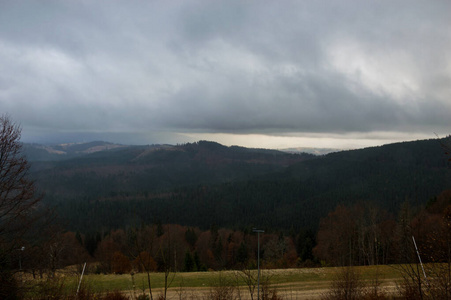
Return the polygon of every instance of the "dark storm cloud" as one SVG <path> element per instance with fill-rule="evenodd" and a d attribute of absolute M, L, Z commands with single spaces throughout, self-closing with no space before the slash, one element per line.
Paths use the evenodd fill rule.
<path fill-rule="evenodd" d="M 2 1 L 0 9 L 0 109 L 19 121 L 30 138 L 54 132 L 57 136 L 86 133 L 120 139 L 135 132 L 136 142 L 161 142 L 155 139 L 178 140 L 180 133 L 253 133 L 277 135 L 310 133 L 385 132 L 413 134 L 448 131 L 451 108 L 451 64 L 450 4 L 443 1 L 339 1 L 115 1 Z"/>

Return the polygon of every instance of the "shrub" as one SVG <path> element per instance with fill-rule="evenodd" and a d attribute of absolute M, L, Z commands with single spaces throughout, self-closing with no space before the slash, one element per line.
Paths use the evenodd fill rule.
<path fill-rule="evenodd" d="M 210 288 L 209 292 L 205 295 L 204 299 L 215 300 L 233 300 L 238 299 L 234 282 L 231 278 L 225 276 L 221 273 L 219 273 L 219 276 L 213 280 L 210 284 Z"/>
<path fill-rule="evenodd" d="M 324 300 L 334 299 L 339 300 L 344 300 L 363 299 L 363 294 L 364 286 L 359 273 L 352 267 L 343 267 L 336 275 L 333 281 L 329 290 L 323 297 Z"/>
<path fill-rule="evenodd" d="M 142 295 L 137 295 L 139 296 L 135 299 L 138 300 L 148 300 L 150 299 L 148 295 L 144 294 L 140 294 Z"/>
<path fill-rule="evenodd" d="M 118 291 L 113 291 L 115 292 L 109 292 L 101 299 L 104 300 L 128 300 L 129 298 Z"/>
<path fill-rule="evenodd" d="M 126 256 L 119 251 L 115 251 L 113 255 L 112 266 L 112 272 L 118 274 L 125 274 L 130 272 L 131 270 L 131 265 L 130 261 L 127 256 Z"/>
<path fill-rule="evenodd" d="M 10 297 L 7 299 L 19 299 L 19 289 L 17 285 L 17 283 L 12 273 L 6 270 L 0 270 L 0 299 L 4 299 L 8 297 Z M 2 267 L 1 265 L 0 268 Z"/>

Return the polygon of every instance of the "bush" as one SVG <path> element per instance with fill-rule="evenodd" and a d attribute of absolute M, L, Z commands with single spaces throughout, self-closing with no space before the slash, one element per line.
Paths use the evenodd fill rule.
<path fill-rule="evenodd" d="M 238 299 L 238 294 L 237 296 L 234 280 L 228 277 L 227 277 L 220 273 L 218 277 L 210 282 L 210 288 L 209 292 L 205 295 L 204 299 L 213 300 L 233 300 Z"/>
<path fill-rule="evenodd" d="M 343 267 L 337 272 L 329 290 L 322 298 L 325 300 L 351 300 L 355 299 L 378 300 L 388 299 L 387 295 L 380 289 L 380 281 L 377 279 L 373 281 L 370 285 L 366 286 L 363 281 L 359 272 L 353 267 Z"/>
<path fill-rule="evenodd" d="M 263 300 L 282 300 L 283 298 L 277 295 L 277 291 L 276 288 L 272 288 L 268 285 L 264 284 L 259 288 L 261 289 L 261 293 L 260 298 Z"/>
<path fill-rule="evenodd" d="M 359 273 L 352 267 L 343 267 L 336 275 L 327 294 L 323 296 L 324 300 L 334 299 L 339 300 L 345 300 L 362 299 L 363 297 L 364 286 Z"/>
<path fill-rule="evenodd" d="M 131 270 L 131 265 L 130 261 L 127 256 L 126 256 L 119 251 L 117 251 L 113 253 L 113 259 L 111 264 L 112 270 L 113 273 L 118 274 L 125 274 L 130 272 Z"/>
<path fill-rule="evenodd" d="M 0 299 L 18 299 L 20 298 L 19 291 L 16 280 L 15 279 L 12 273 L 8 271 L 0 270 Z"/>
<path fill-rule="evenodd" d="M 143 294 L 139 295 L 136 299 L 137 300 L 148 300 L 150 299 L 149 296 L 145 294 Z"/>
<path fill-rule="evenodd" d="M 118 291 L 113 291 L 115 292 L 109 292 L 101 299 L 104 300 L 129 300 L 129 298 Z"/>
<path fill-rule="evenodd" d="M 33 299 L 45 300 L 48 299 L 62 299 L 66 298 L 64 287 L 64 279 L 59 277 L 50 277 L 45 280 L 36 284 L 33 288 L 31 292 L 33 295 Z"/>

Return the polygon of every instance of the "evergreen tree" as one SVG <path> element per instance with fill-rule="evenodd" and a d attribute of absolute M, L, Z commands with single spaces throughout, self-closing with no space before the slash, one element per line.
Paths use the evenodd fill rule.
<path fill-rule="evenodd" d="M 84 245 L 86 249 L 91 256 L 94 256 L 94 254 L 97 248 L 99 240 L 97 239 L 101 236 L 96 233 L 87 233 L 85 239 L 85 245 Z"/>
<path fill-rule="evenodd" d="M 315 241 L 314 232 L 311 230 L 307 230 L 301 229 L 301 230 L 298 235 L 296 241 L 296 249 L 299 259 L 303 262 L 307 260 L 313 260 L 313 253 L 312 251 L 315 245 Z"/>
<path fill-rule="evenodd" d="M 81 235 L 79 231 L 77 231 L 75 235 L 75 237 L 81 246 L 82 244 L 83 246 L 83 241 Z"/>
<path fill-rule="evenodd" d="M 244 264 L 247 262 L 248 258 L 248 254 L 246 244 L 243 242 L 242 242 L 239 247 L 237 251 L 237 255 L 236 259 L 238 263 L 243 264 Z"/>
<path fill-rule="evenodd" d="M 192 272 L 194 270 L 195 264 L 195 263 L 192 256 L 188 250 L 185 254 L 184 267 L 184 271 L 187 272 Z"/>
<path fill-rule="evenodd" d="M 197 251 L 195 252 L 194 253 L 194 258 L 193 256 L 194 266 L 194 271 L 204 271 L 208 270 L 206 268 L 201 262 Z"/>
<path fill-rule="evenodd" d="M 164 230 L 162 225 L 161 220 L 158 220 L 156 224 L 157 228 L 157 237 L 161 237 L 164 233 Z"/>
<path fill-rule="evenodd" d="M 193 249 L 194 249 L 197 239 L 197 236 L 193 229 L 189 228 L 185 233 L 185 239 L 190 246 L 192 250 Z"/>

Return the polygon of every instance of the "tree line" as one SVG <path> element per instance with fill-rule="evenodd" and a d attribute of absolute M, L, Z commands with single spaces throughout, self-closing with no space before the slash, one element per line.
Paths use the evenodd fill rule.
<path fill-rule="evenodd" d="M 418 259 L 412 239 L 414 236 L 424 262 L 443 262 L 451 258 L 445 255 L 451 250 L 447 248 L 451 243 L 451 191 L 446 191 L 432 199 L 422 208 L 411 207 L 406 201 L 395 215 L 371 203 L 362 203 L 348 206 L 340 205 L 320 221 L 317 232 L 304 228 L 288 231 L 276 231 L 266 228 L 260 239 L 262 266 L 266 268 L 284 268 L 310 266 L 348 266 L 411 263 Z M 143 271 L 143 261 L 151 272 L 161 272 L 167 267 L 176 272 L 235 269 L 256 267 L 257 249 L 257 237 L 251 228 L 240 230 L 227 229 L 213 225 L 207 230 L 174 224 L 164 224 L 158 222 L 150 225 L 144 224 L 106 231 L 95 231 L 87 233 L 73 232 L 55 228 L 48 229 L 54 234 L 46 233 L 45 235 L 53 238 L 44 243 L 23 241 L 24 248 L 22 265 L 35 274 L 41 269 L 50 269 L 55 270 L 71 264 L 80 264 L 85 261 L 98 262 L 92 272 L 107 273 L 127 273 L 132 270 Z M 35 255 L 50 255 L 51 259 L 37 259 Z M 40 262 L 42 266 L 33 266 L 34 262 Z M 18 265 L 17 256 L 14 264 Z"/>
<path fill-rule="evenodd" d="M 195 228 L 171 224 L 142 225 L 138 228 L 118 229 L 103 233 L 97 232 L 83 234 L 52 228 L 51 238 L 40 242 L 23 240 L 21 245 L 26 249 L 16 254 L 11 262 L 17 269 L 21 254 L 21 267 L 35 276 L 41 276 L 49 272 L 53 273 L 58 269 L 71 265 L 78 265 L 80 269 L 84 262 L 93 262 L 90 272 L 111 274 L 121 274 L 139 271 L 164 272 L 167 267 L 173 272 L 184 272 L 231 269 L 256 268 L 257 264 L 257 235 L 251 231 L 236 231 L 215 226 L 205 231 Z M 314 232 L 303 230 L 295 234 L 286 236 L 281 233 L 266 233 L 260 236 L 260 249 L 261 264 L 266 268 L 280 268 L 297 267 L 305 265 L 313 266 L 315 264 L 312 250 L 315 243 Z"/>
<path fill-rule="evenodd" d="M 423 262 L 442 262 L 449 261 L 451 257 L 445 254 L 451 251 L 450 243 L 451 227 L 451 191 L 448 190 L 433 198 L 423 207 L 412 207 L 408 202 L 404 203 L 396 214 L 390 213 L 372 204 L 357 204 L 350 206 L 340 205 L 326 217 L 321 220 L 317 234 L 317 244 L 313 250 L 314 255 L 320 260 L 327 264 L 338 266 L 345 266 L 410 263 L 418 261 L 418 257 L 413 240 L 415 239 Z"/>

